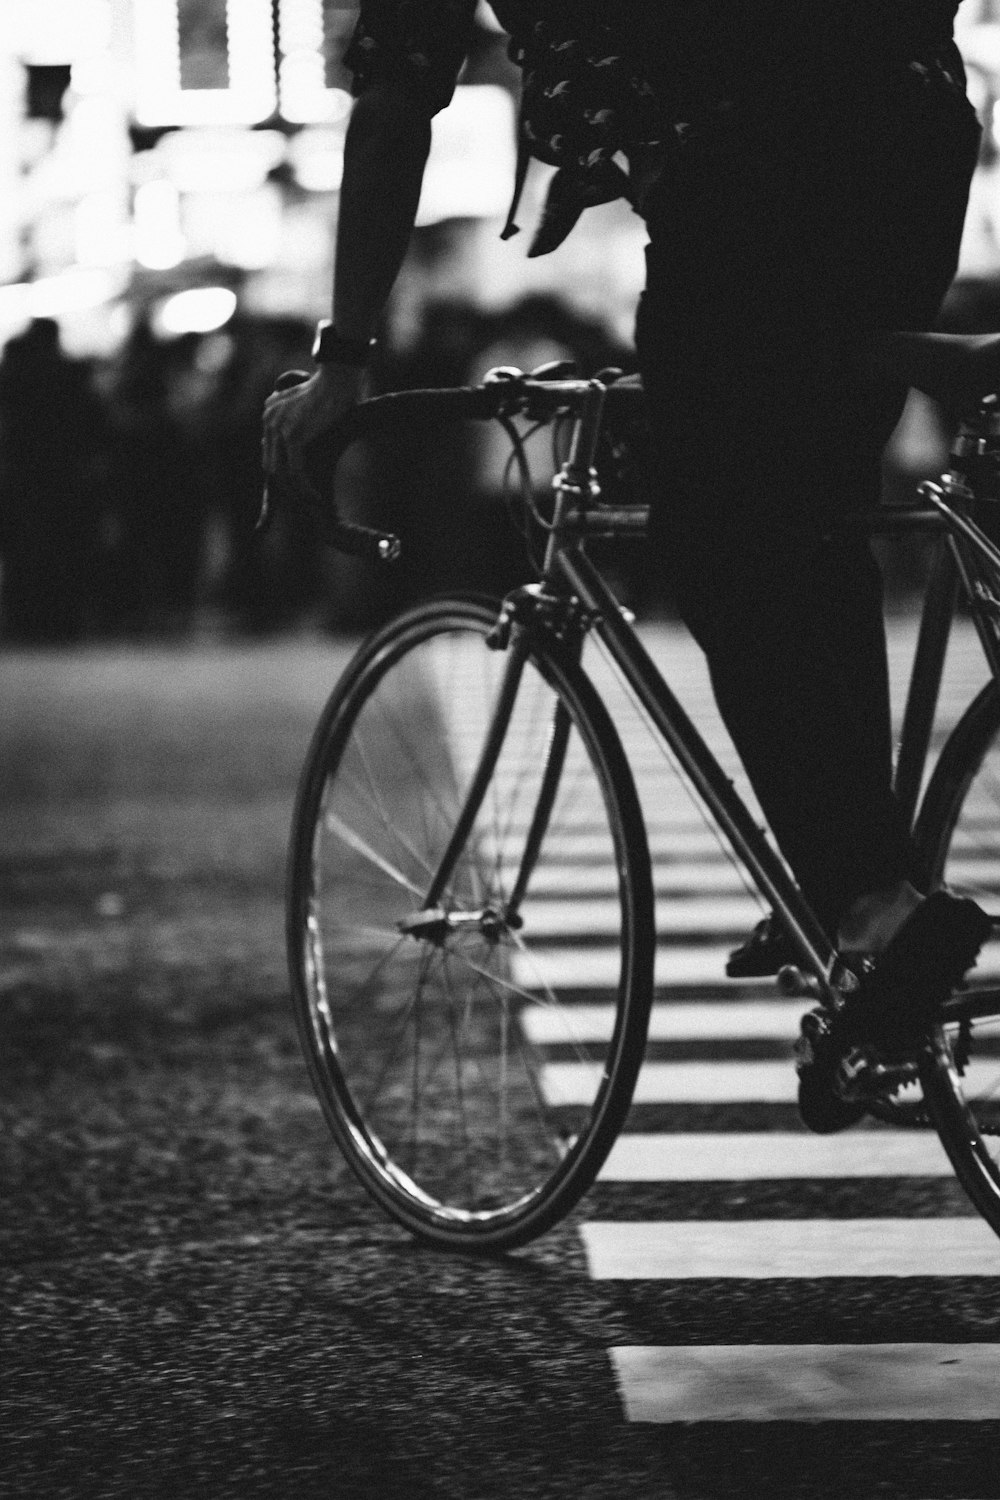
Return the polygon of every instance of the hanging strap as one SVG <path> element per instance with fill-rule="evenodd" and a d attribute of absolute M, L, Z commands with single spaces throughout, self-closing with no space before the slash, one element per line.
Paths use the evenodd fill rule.
<path fill-rule="evenodd" d="M 530 156 L 527 139 L 523 129 L 523 122 L 519 122 L 517 157 L 513 195 L 505 224 L 500 236 L 502 240 L 508 240 L 520 232 L 520 226 L 514 221 L 524 189 Z"/>

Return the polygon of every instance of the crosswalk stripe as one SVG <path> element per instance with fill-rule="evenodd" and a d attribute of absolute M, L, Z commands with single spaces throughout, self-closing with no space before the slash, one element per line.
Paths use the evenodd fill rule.
<path fill-rule="evenodd" d="M 621 906 L 613 894 L 604 896 L 579 893 L 573 900 L 563 895 L 540 899 L 538 892 L 532 891 L 522 910 L 527 940 L 534 943 L 574 937 L 584 933 L 614 941 L 621 928 Z M 755 898 L 727 893 L 723 895 L 676 895 L 657 901 L 655 911 L 655 927 L 661 941 L 673 934 L 742 935 L 760 918 L 760 906 Z"/>
<path fill-rule="evenodd" d="M 522 910 L 525 938 L 532 943 L 557 938 L 572 938 L 585 934 L 614 940 L 621 928 L 621 906 L 617 900 L 587 898 L 573 901 L 528 899 Z M 748 928 L 759 918 L 759 904 L 750 897 L 708 898 L 683 897 L 657 903 L 655 914 L 656 931 L 661 938 L 677 933 L 693 934 L 697 933 L 712 934 L 729 931 L 739 933 Z"/>
<path fill-rule="evenodd" d="M 804 1421 L 994 1421 L 1000 1418 L 1000 1346 L 986 1343 L 883 1343 L 857 1344 L 634 1346 L 611 1348 L 610 1354 L 628 1420 L 641 1423 Z"/>
<path fill-rule="evenodd" d="M 530 893 L 532 897 L 560 897 L 567 902 L 582 896 L 614 896 L 616 888 L 614 867 L 598 863 L 592 864 L 554 863 L 545 858 L 532 875 Z M 676 863 L 659 862 L 653 873 L 654 892 L 658 895 L 672 895 L 678 892 L 698 892 L 703 895 L 741 893 L 745 891 L 745 883 L 738 869 L 726 862 L 690 861 Z"/>
<path fill-rule="evenodd" d="M 651 1008 L 648 1041 L 770 1039 L 789 1041 L 798 1034 L 798 1024 L 804 1008 L 801 1000 L 755 1000 L 751 1002 L 742 1001 L 657 1003 Z M 569 1010 L 535 1007 L 525 1009 L 521 1016 L 521 1026 L 528 1040 L 538 1046 L 557 1045 L 568 1040 L 590 1043 L 609 1040 L 612 1034 L 616 1011 L 613 1005 L 582 1003 Z"/>
<path fill-rule="evenodd" d="M 638 1104 L 767 1102 L 788 1103 L 797 1099 L 797 1080 L 791 1061 L 754 1062 L 713 1061 L 709 1062 L 646 1063 L 640 1072 L 632 1102 Z M 600 1063 L 552 1062 L 541 1067 L 541 1089 L 546 1102 L 554 1107 L 587 1105 L 594 1096 L 602 1071 Z"/>
<path fill-rule="evenodd" d="M 599 833 L 607 840 L 608 823 L 599 792 L 595 785 L 572 788 L 572 801 L 568 796 L 565 805 L 561 804 L 557 833 Z M 671 835 L 676 832 L 687 833 L 711 831 L 706 814 L 699 805 L 686 798 L 661 803 L 647 820 L 647 831 Z M 505 806 L 504 793 L 516 795 L 522 789 L 523 777 L 537 773 L 537 763 L 520 767 L 509 767 L 507 775 L 497 778 L 497 802 L 502 812 L 502 826 L 505 833 L 525 835 L 531 823 L 533 808 L 524 798 L 520 800 L 525 804 L 510 808 Z M 487 798 L 486 809 L 492 812 L 492 802 Z M 718 838 L 713 834 L 713 844 L 718 848 Z"/>
<path fill-rule="evenodd" d="M 514 981 L 521 986 L 531 988 L 538 986 L 554 988 L 607 989 L 618 983 L 621 956 L 613 947 L 564 947 L 534 947 L 527 951 L 515 951 L 511 958 Z M 662 985 L 729 985 L 724 972 L 730 944 L 678 944 L 657 951 L 654 969 L 656 983 Z M 762 981 L 770 991 L 773 981 Z"/>
<path fill-rule="evenodd" d="M 706 821 L 707 814 L 700 817 L 678 810 L 672 818 L 662 807 L 658 813 L 648 819 L 647 828 L 651 856 L 666 858 L 701 854 L 723 856 L 724 842 Z M 963 814 L 963 822 L 952 845 L 953 854 L 948 869 L 1000 887 L 1000 862 L 996 857 L 996 809 L 990 804 L 978 820 L 968 807 Z M 581 808 L 573 821 L 561 820 L 546 838 L 543 856 L 545 861 L 556 860 L 566 855 L 584 858 L 605 854 L 611 847 L 609 831 L 604 820 Z M 527 832 L 528 819 L 513 817 L 500 825 L 505 838 Z M 487 827 L 483 836 L 489 838 Z"/>
<path fill-rule="evenodd" d="M 739 1062 L 722 1060 L 703 1062 L 645 1062 L 640 1072 L 632 1102 L 639 1104 L 734 1103 L 791 1103 L 797 1100 L 797 1076 L 790 1060 Z M 602 1071 L 600 1063 L 552 1062 L 541 1067 L 541 1086 L 544 1098 L 553 1107 L 587 1104 L 592 1100 Z M 966 1095 L 993 1095 L 998 1073 L 996 1060 L 971 1061 L 964 1076 Z"/>
<path fill-rule="evenodd" d="M 611 1348 L 626 1420 L 633 1422 L 887 1421 L 990 1420 L 1000 1419 L 1000 1346 L 990 1343 L 990 1344 L 745 1345 Z M 808 1184 L 839 1180 L 890 1184 L 893 1179 L 949 1179 L 953 1171 L 935 1132 L 865 1127 L 827 1138 L 788 1128 L 769 1132 L 770 1106 L 786 1107 L 796 1100 L 797 1081 L 791 1060 L 661 1061 L 662 1052 L 640 1070 L 635 1103 L 662 1107 L 671 1126 L 685 1118 L 670 1106 L 705 1106 L 714 1125 L 713 1106 L 755 1105 L 765 1129 L 624 1133 L 615 1143 L 598 1179 L 610 1188 L 593 1206 L 609 1213 L 618 1196 L 609 1185 L 647 1184 L 644 1204 L 673 1203 L 676 1195 L 649 1195 L 656 1184 L 781 1182 Z M 648 1038 L 656 1044 L 710 1043 L 715 1051 L 759 1041 L 786 1048 L 796 1035 L 804 1002 L 777 999 L 772 980 L 728 982 L 723 971 L 729 951 L 763 914 L 740 869 L 679 787 L 647 733 L 628 729 L 623 715 L 620 722 L 648 820 L 657 904 L 656 981 L 665 1002 L 654 1004 Z M 580 1229 L 592 1277 L 604 1281 L 846 1277 L 857 1287 L 866 1277 L 1000 1275 L 1000 1241 L 972 1214 L 963 1218 L 634 1222 L 593 1221 Z M 527 1007 L 521 1019 L 529 1045 L 562 1049 L 542 1070 L 542 1092 L 553 1105 L 590 1101 L 601 1075 L 600 1066 L 561 1061 L 571 1041 L 600 1046 L 612 1034 L 619 962 L 617 884 L 600 815 L 590 804 L 556 845 L 549 843 L 533 877 L 526 907 L 525 950 L 514 959 L 515 980 L 524 987 L 574 990 L 572 1008 Z M 702 660 L 668 630 L 644 635 L 724 767 L 747 796 L 746 779 L 720 727 Z M 1000 904 L 1000 860 L 996 810 L 988 800 L 968 806 L 948 866 L 949 881 Z M 970 699 L 971 674 L 963 666 L 961 683 L 946 680 L 942 714 L 952 721 Z M 1000 1064 L 987 1058 L 965 1072 L 967 1091 L 992 1087 Z M 977 978 L 1000 980 L 1000 943 L 983 953 Z M 894 666 L 908 665 L 913 642 L 890 634 Z M 705 998 L 665 1004 L 671 986 Z M 944 739 L 940 723 L 935 729 L 932 762 Z"/>
<path fill-rule="evenodd" d="M 539 987 L 584 989 L 608 989 L 618 983 L 621 953 L 613 946 L 570 946 L 563 947 L 534 947 L 512 954 L 512 969 L 515 982 L 525 988 Z M 725 964 L 732 945 L 730 940 L 723 943 L 659 943 L 655 957 L 654 976 L 657 986 L 708 986 L 723 988 L 747 984 L 746 980 L 732 981 L 725 976 Z M 976 968 L 977 978 L 993 981 L 1000 979 L 1000 943 L 992 943 L 983 950 Z M 773 980 L 751 981 L 758 988 L 773 989 Z"/>
<path fill-rule="evenodd" d="M 979 1216 L 946 1218 L 780 1219 L 617 1222 L 594 1220 L 580 1226 L 591 1277 L 597 1280 L 758 1279 L 838 1277 L 909 1277 L 1000 1276 L 1000 1241 Z"/>
<path fill-rule="evenodd" d="M 721 855 L 719 839 L 710 829 L 702 826 L 684 826 L 673 829 L 658 828 L 654 825 L 649 831 L 650 856 L 655 860 L 686 860 Z M 568 827 L 559 824 L 545 837 L 544 860 L 549 861 L 600 859 L 613 857 L 613 848 L 609 832 L 604 828 Z M 489 829 L 484 831 L 484 838 L 488 841 Z"/>
<path fill-rule="evenodd" d="M 931 1132 L 864 1130 L 845 1135 L 823 1136 L 784 1132 L 629 1133 L 619 1136 L 601 1171 L 599 1181 L 658 1182 L 793 1179 L 924 1177 L 949 1177 L 953 1170 L 936 1134 Z"/>

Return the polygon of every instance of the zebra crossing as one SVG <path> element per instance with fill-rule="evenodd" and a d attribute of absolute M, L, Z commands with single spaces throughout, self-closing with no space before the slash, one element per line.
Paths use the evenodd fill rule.
<path fill-rule="evenodd" d="M 961 1194 L 936 1134 L 928 1130 L 894 1131 L 870 1122 L 839 1136 L 812 1137 L 798 1124 L 792 1046 L 804 1002 L 778 999 L 770 983 L 725 980 L 725 954 L 761 914 L 716 840 L 684 798 L 664 802 L 663 757 L 621 704 L 614 715 L 630 755 L 650 829 L 657 901 L 657 996 L 631 1117 L 601 1171 L 578 1232 L 590 1279 L 630 1306 L 629 1339 L 611 1344 L 608 1356 L 626 1422 L 641 1424 L 997 1421 L 1000 1417 L 1000 1351 L 995 1324 L 967 1338 L 932 1337 L 948 1320 L 913 1316 L 913 1288 L 931 1309 L 972 1277 L 995 1298 L 1000 1274 L 1000 1242 Z M 596 1041 L 611 1034 L 613 1012 L 605 994 L 617 961 L 598 939 L 616 920 L 609 872 L 586 862 L 586 831 L 583 827 L 539 874 L 531 965 L 536 978 L 580 992 L 573 1022 L 579 1036 Z M 665 629 L 646 640 L 729 773 L 740 781 L 740 770 L 715 714 L 700 658 L 684 639 Z M 671 1342 L 670 1319 L 649 1298 L 666 1297 L 675 1309 L 706 1287 L 732 1287 L 754 1314 L 734 1317 L 731 1343 L 691 1333 Z M 961 628 L 950 657 L 942 708 L 945 721 L 956 718 L 983 677 L 973 644 Z M 542 1089 L 549 1104 L 568 1104 L 593 1097 L 593 1065 L 554 1057 L 543 1069 Z M 539 1007 L 525 1021 L 529 1041 L 540 1050 L 559 1045 L 554 1019 Z M 889 635 L 895 679 L 912 651 L 912 630 L 898 626 Z M 825 1312 L 795 1321 L 796 1298 L 820 1295 Z M 852 1314 L 857 1296 L 878 1307 L 877 1317 Z M 984 851 L 973 847 L 967 855 L 981 877 Z M 825 1320 L 829 1339 L 814 1336 Z M 1000 975 L 1000 952 L 989 962 Z"/>
<path fill-rule="evenodd" d="M 743 1422 L 996 1421 L 997 1412 L 996 1382 L 1000 1366 L 995 1346 L 972 1344 L 924 1344 L 907 1342 L 870 1345 L 814 1344 L 770 1344 L 762 1360 L 759 1346 L 715 1345 L 675 1348 L 633 1346 L 611 1350 L 628 1420 L 635 1422 Z"/>

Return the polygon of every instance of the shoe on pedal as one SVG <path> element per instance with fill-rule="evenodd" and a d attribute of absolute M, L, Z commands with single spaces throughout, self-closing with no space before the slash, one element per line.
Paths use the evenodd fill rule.
<path fill-rule="evenodd" d="M 818 1008 L 802 1017 L 800 1036 L 795 1048 L 798 1077 L 798 1110 L 803 1124 L 813 1133 L 828 1134 L 839 1132 L 861 1119 L 866 1111 L 864 1103 L 843 1097 L 841 1085 L 841 1065 L 845 1058 L 845 1048 L 836 1030 L 837 1018 Z"/>
<path fill-rule="evenodd" d="M 938 1008 L 962 981 L 991 933 L 992 920 L 974 901 L 940 890 L 927 897 L 901 927 L 882 953 L 866 963 L 856 990 L 848 996 L 837 1023 L 846 1043 L 873 1046 L 885 1062 L 911 1057 L 935 1019 Z"/>
<path fill-rule="evenodd" d="M 775 916 L 772 914 L 757 923 L 749 937 L 730 952 L 725 968 L 727 976 L 733 978 L 749 978 L 775 976 L 783 966 L 795 962 L 795 955 L 782 927 Z"/>
<path fill-rule="evenodd" d="M 867 1111 L 863 1099 L 851 1096 L 849 1084 L 856 1064 L 875 1057 L 882 1065 L 912 1059 L 942 1003 L 962 981 L 991 932 L 992 921 L 975 902 L 939 890 L 920 904 L 877 958 L 846 963 L 856 976 L 840 1010 L 833 1016 L 821 1010 L 805 1015 L 798 1045 L 799 1109 L 803 1123 L 816 1133 L 831 1133 L 853 1123 Z"/>

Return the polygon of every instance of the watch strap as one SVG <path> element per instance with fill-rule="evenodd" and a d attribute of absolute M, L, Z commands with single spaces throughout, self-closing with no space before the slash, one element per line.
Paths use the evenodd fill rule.
<path fill-rule="evenodd" d="M 359 340 L 344 338 L 338 334 L 331 320 L 321 320 L 317 326 L 312 352 L 314 358 L 318 364 L 332 364 L 337 363 L 359 368 L 365 366 L 368 362 L 375 340 Z"/>

